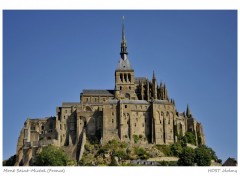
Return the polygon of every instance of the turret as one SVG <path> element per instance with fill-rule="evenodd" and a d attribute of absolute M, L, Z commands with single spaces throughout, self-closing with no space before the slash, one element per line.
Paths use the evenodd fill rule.
<path fill-rule="evenodd" d="M 153 70 L 152 84 L 152 91 L 153 95 L 152 95 L 154 99 L 157 99 L 157 83 L 154 71 Z"/>
<path fill-rule="evenodd" d="M 192 117 L 191 111 L 190 110 L 189 105 L 187 105 L 186 114 L 187 117 Z"/>

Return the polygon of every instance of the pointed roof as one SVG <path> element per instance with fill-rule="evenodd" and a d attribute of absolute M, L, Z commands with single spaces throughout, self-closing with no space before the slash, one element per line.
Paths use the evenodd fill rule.
<path fill-rule="evenodd" d="M 121 50 L 120 55 L 121 57 L 118 64 L 117 70 L 132 70 L 131 64 L 130 63 L 128 59 L 127 44 L 125 35 L 124 22 L 124 17 L 123 15 L 122 24 L 122 35 L 121 46 Z"/>
<path fill-rule="evenodd" d="M 160 84 L 160 88 L 162 88 L 163 84 L 161 80 Z"/>
<path fill-rule="evenodd" d="M 128 58 L 126 57 L 128 53 L 127 50 L 127 43 L 125 35 L 124 22 L 124 17 L 123 15 L 122 22 L 122 37 L 121 46 L 121 50 L 120 54 L 122 59 L 124 60 Z"/>
<path fill-rule="evenodd" d="M 186 114 L 188 117 L 192 114 L 191 113 L 188 103 L 187 106 Z"/>

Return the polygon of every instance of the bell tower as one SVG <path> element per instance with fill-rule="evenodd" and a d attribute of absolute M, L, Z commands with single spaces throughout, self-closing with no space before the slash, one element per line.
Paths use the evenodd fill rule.
<path fill-rule="evenodd" d="M 134 72 L 128 59 L 127 44 L 124 28 L 124 18 L 123 16 L 122 23 L 122 34 L 120 58 L 117 69 L 115 71 L 115 98 L 118 99 L 127 99 L 131 100 L 137 99 L 137 97 L 135 93 L 135 85 Z"/>

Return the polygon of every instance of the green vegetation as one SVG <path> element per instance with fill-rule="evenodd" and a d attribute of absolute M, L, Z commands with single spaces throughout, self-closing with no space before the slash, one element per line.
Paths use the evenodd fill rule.
<path fill-rule="evenodd" d="M 133 135 L 134 143 L 138 143 L 139 141 L 139 137 L 137 135 Z"/>
<path fill-rule="evenodd" d="M 55 146 L 50 145 L 48 146 L 43 148 L 41 152 L 37 155 L 35 162 L 32 164 L 35 166 L 62 166 L 75 165 L 75 162 L 68 159 L 68 157 L 66 153 L 60 148 Z"/>
<path fill-rule="evenodd" d="M 136 155 L 138 156 L 137 159 L 140 159 L 145 160 L 149 158 L 149 153 L 145 151 L 146 150 L 140 147 L 135 147 L 134 150 Z"/>
<path fill-rule="evenodd" d="M 156 148 L 160 151 L 166 156 L 174 156 L 172 151 L 171 150 L 171 146 L 169 145 L 156 145 Z"/>
<path fill-rule="evenodd" d="M 195 149 L 195 161 L 198 166 L 209 166 L 211 163 L 211 156 L 209 152 L 209 150 L 204 147 L 199 147 Z"/>
<path fill-rule="evenodd" d="M 170 146 L 170 150 L 171 152 L 170 153 L 174 156 L 179 157 L 182 152 L 183 148 L 181 144 L 180 143 L 176 143 L 171 145 Z"/>
<path fill-rule="evenodd" d="M 3 161 L 3 166 L 14 166 L 14 165 L 16 161 L 16 155 L 11 156 L 9 159 Z"/>
<path fill-rule="evenodd" d="M 195 156 L 194 149 L 193 149 L 189 147 L 184 147 L 182 152 L 179 156 L 178 165 L 181 166 L 193 166 L 195 162 L 194 163 L 195 159 Z"/>
<path fill-rule="evenodd" d="M 170 157 L 177 157 L 180 159 L 177 161 L 163 161 L 159 162 L 159 166 L 191 166 L 195 165 L 202 166 L 208 166 L 211 164 L 211 160 L 220 161 L 217 157 L 214 151 L 210 148 L 204 145 L 202 145 L 194 149 L 187 146 L 187 142 L 193 144 L 196 142 L 195 137 L 192 132 L 187 132 L 186 135 L 178 138 L 178 142 L 170 145 L 156 145 L 148 148 L 144 148 L 138 145 L 139 141 L 143 139 L 143 136 L 133 135 L 134 145 L 130 145 L 126 143 L 115 140 L 111 140 L 106 144 L 102 146 L 98 144 L 87 141 L 85 145 L 85 151 L 81 160 L 78 164 L 82 166 L 96 166 L 94 165 L 103 166 L 131 166 L 130 161 L 133 160 L 147 160 L 147 159 L 161 156 Z"/>

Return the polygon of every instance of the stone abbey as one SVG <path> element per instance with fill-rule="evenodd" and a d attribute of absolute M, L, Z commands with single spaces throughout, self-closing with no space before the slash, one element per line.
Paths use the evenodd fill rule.
<path fill-rule="evenodd" d="M 152 79 L 134 76 L 134 70 L 130 63 L 128 56 L 124 27 L 124 22 L 122 25 L 122 35 L 120 57 L 115 73 L 115 88 L 112 90 L 94 90 L 84 89 L 80 95 L 80 102 L 62 103 L 62 106 L 56 108 L 56 117 L 50 117 L 26 120 L 18 138 L 16 166 L 21 165 L 31 165 L 31 161 L 41 149 L 41 148 L 50 144 L 62 147 L 68 154 L 70 158 L 79 161 L 84 151 L 84 145 L 87 138 L 96 138 L 102 145 L 114 139 L 134 145 L 134 137 L 138 136 L 140 138 L 139 145 L 150 145 L 154 144 L 167 145 L 174 143 L 178 140 L 176 136 L 183 135 L 187 132 L 194 132 L 196 139 L 196 145 L 205 144 L 205 139 L 201 123 L 197 122 L 191 113 L 189 107 L 187 106 L 186 112 L 178 112 L 176 108 L 174 100 L 169 98 L 166 85 L 161 83 L 159 85 L 153 71 Z"/>

